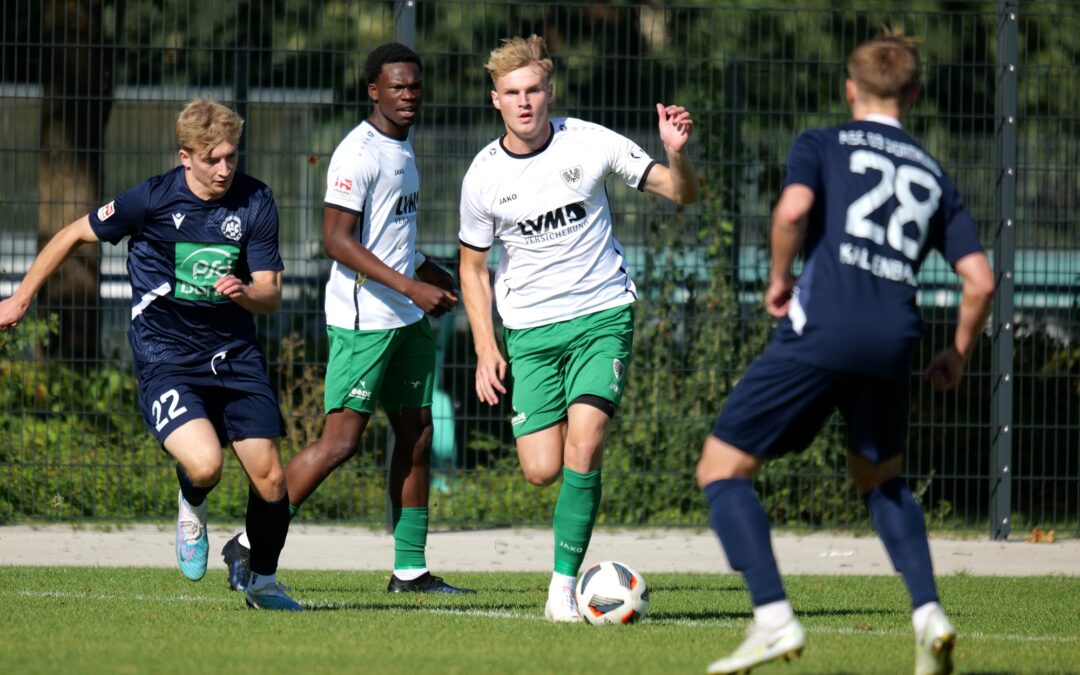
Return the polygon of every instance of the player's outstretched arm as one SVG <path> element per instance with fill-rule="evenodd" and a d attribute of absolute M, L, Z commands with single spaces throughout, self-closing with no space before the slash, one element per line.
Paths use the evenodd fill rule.
<path fill-rule="evenodd" d="M 955 387 L 961 379 L 964 366 L 989 315 L 995 288 L 994 276 L 985 253 L 980 252 L 965 256 L 956 263 L 955 270 L 962 280 L 962 291 L 953 345 L 935 355 L 923 374 L 923 379 L 932 383 L 936 390 L 944 391 Z"/>
<path fill-rule="evenodd" d="M 685 150 L 694 124 L 690 114 L 681 106 L 658 104 L 656 106 L 659 121 L 658 125 L 660 137 L 663 142 L 669 165 L 654 165 L 647 177 L 643 187 L 645 191 L 662 197 L 681 205 L 695 202 L 698 198 L 698 178 Z"/>
<path fill-rule="evenodd" d="M 353 234 L 359 220 L 355 214 L 330 207 L 324 207 L 323 241 L 325 250 L 330 257 L 343 265 L 408 297 L 422 310 L 435 316 L 440 316 L 453 308 L 458 302 L 457 295 L 439 287 L 410 278 L 389 267 L 363 245 Z"/>
<path fill-rule="evenodd" d="M 270 313 L 279 309 L 282 297 L 282 272 L 274 270 L 252 272 L 252 284 L 247 284 L 237 277 L 231 274 L 222 277 L 215 281 L 214 286 L 217 291 L 227 296 L 248 311 L 254 313 Z"/>
<path fill-rule="evenodd" d="M 475 378 L 476 392 L 479 399 L 490 405 L 497 405 L 500 394 L 507 394 L 503 383 L 508 365 L 499 350 L 494 334 L 491 309 L 492 291 L 487 264 L 488 251 L 479 251 L 460 245 L 460 257 L 459 276 L 463 301 L 472 333 L 477 360 Z"/>
<path fill-rule="evenodd" d="M 814 201 L 814 193 L 809 187 L 799 184 L 792 184 L 784 189 L 773 212 L 770 235 L 771 263 L 768 286 L 765 293 L 765 306 L 770 315 L 778 318 L 786 316 L 796 279 L 792 273 L 792 265 L 802 246 L 805 235 L 806 220 Z"/>
<path fill-rule="evenodd" d="M 12 296 L 0 302 L 0 331 L 16 327 L 25 315 L 34 296 L 51 274 L 83 243 L 100 241 L 89 224 L 89 216 L 83 216 L 64 227 L 48 242 L 35 259 Z"/>

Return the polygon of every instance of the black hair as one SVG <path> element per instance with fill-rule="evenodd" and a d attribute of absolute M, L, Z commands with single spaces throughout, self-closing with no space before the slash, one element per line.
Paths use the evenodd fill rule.
<path fill-rule="evenodd" d="M 364 73 L 367 84 L 375 83 L 384 65 L 392 63 L 414 63 L 422 73 L 423 68 L 420 58 L 410 47 L 400 43 L 394 42 L 381 45 L 370 52 L 365 62 Z"/>

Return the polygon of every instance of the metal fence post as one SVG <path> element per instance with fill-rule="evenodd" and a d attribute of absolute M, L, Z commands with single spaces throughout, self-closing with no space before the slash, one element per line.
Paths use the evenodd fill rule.
<path fill-rule="evenodd" d="M 990 534 L 993 539 L 1006 539 L 1011 531 L 1011 502 L 1013 467 L 1012 457 L 1013 409 L 1014 285 L 1017 164 L 1017 134 L 1018 0 L 999 0 L 999 11 L 996 72 L 996 126 L 997 158 L 996 204 L 997 228 L 994 244 L 994 268 L 997 285 L 993 308 L 992 371 L 993 384 L 992 401 L 992 433 L 990 491 Z"/>

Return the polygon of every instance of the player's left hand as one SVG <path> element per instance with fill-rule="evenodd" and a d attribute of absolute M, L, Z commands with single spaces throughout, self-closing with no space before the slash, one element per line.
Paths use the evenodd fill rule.
<path fill-rule="evenodd" d="M 456 286 L 452 275 L 438 265 L 427 259 L 423 264 L 416 269 L 415 275 L 417 279 L 440 288 L 450 293 L 456 293 Z"/>
<path fill-rule="evenodd" d="M 922 378 L 932 384 L 937 391 L 946 391 L 955 387 L 961 381 L 964 365 L 964 359 L 955 347 L 949 347 L 934 356 L 922 374 Z"/>
<path fill-rule="evenodd" d="M 228 297 L 234 301 L 239 301 L 247 296 L 248 285 L 236 276 L 231 274 L 227 274 L 217 279 L 214 284 L 214 287 L 217 292 Z"/>
<path fill-rule="evenodd" d="M 656 107 L 659 119 L 659 134 L 665 148 L 677 152 L 682 151 L 689 139 L 693 126 L 693 121 L 689 112 L 683 106 L 658 104 L 657 102 Z"/>

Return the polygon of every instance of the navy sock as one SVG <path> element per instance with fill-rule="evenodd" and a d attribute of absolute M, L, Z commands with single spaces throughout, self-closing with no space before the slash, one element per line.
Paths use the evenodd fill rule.
<path fill-rule="evenodd" d="M 179 483 L 181 492 L 185 500 L 192 506 L 199 506 L 205 501 L 206 497 L 217 484 L 207 487 L 200 487 L 193 484 L 186 472 L 178 462 L 176 465 L 176 473 Z"/>
<path fill-rule="evenodd" d="M 897 477 L 886 482 L 864 497 L 871 514 L 872 525 L 879 534 L 897 572 L 902 576 L 911 596 L 913 609 L 938 600 L 924 520 L 922 510 L 903 478 Z"/>
<path fill-rule="evenodd" d="M 771 544 L 768 518 L 755 492 L 751 481 L 747 479 L 728 479 L 712 482 L 704 487 L 705 495 L 711 509 L 711 525 L 719 538 L 732 568 L 742 573 L 755 607 L 787 599 L 780 577 Z"/>
<path fill-rule="evenodd" d="M 285 542 L 290 522 L 288 494 L 274 502 L 264 501 L 253 488 L 249 487 L 249 493 L 246 517 L 246 530 L 250 543 L 250 562 L 252 572 L 261 575 L 270 575 L 276 573 L 279 557 Z"/>

